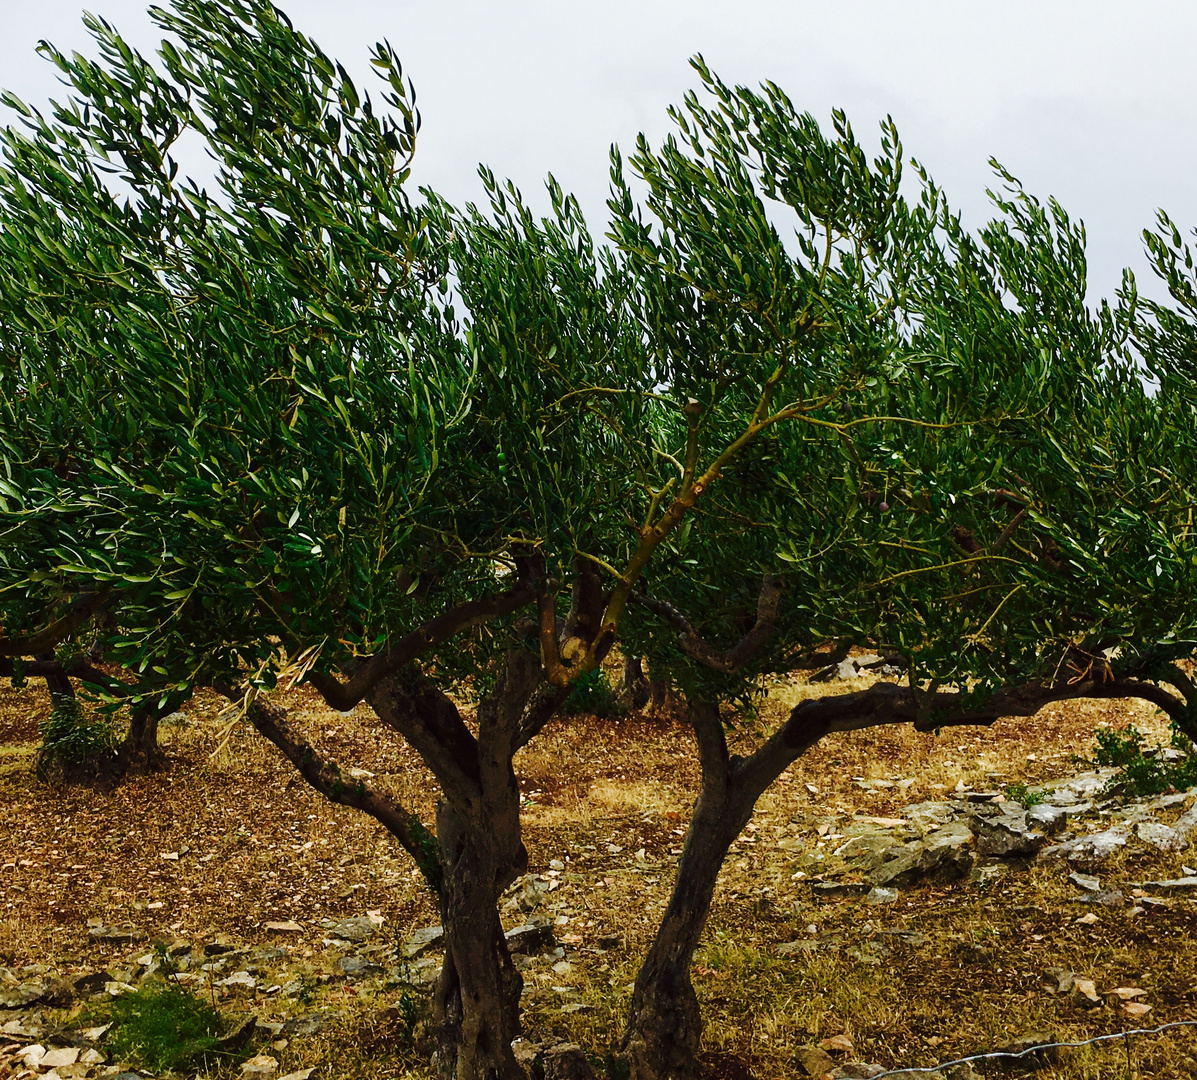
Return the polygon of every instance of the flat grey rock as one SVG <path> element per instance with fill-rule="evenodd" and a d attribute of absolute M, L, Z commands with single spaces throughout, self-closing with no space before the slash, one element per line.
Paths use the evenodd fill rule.
<path fill-rule="evenodd" d="M 1109 858 L 1114 852 L 1126 846 L 1129 832 L 1125 827 L 1115 828 L 1079 837 L 1043 850 L 1040 857 L 1046 859 L 1058 858 L 1080 863 L 1097 863 Z"/>
<path fill-rule="evenodd" d="M 979 855 L 1001 857 L 1029 856 L 1039 851 L 1047 841 L 1047 833 L 1030 826 L 1028 812 L 1020 808 L 1006 809 L 994 816 L 975 815 L 972 824 L 976 837 L 976 849 Z"/>
<path fill-rule="evenodd" d="M 1136 827 L 1136 836 L 1142 841 L 1159 850 L 1176 852 L 1186 850 L 1189 845 L 1183 834 L 1177 830 L 1153 820 L 1140 822 Z"/>
<path fill-rule="evenodd" d="M 515 927 L 505 933 L 508 949 L 514 954 L 528 955 L 544 951 L 553 947 L 555 940 L 552 926 L 548 924 L 530 923 Z"/>
<path fill-rule="evenodd" d="M 417 957 L 433 948 L 441 945 L 444 938 L 444 932 L 443 927 L 438 925 L 417 929 L 403 946 L 403 954 L 410 959 Z"/>
<path fill-rule="evenodd" d="M 322 925 L 328 932 L 330 936 L 353 942 L 359 942 L 367 940 L 372 937 L 378 932 L 379 926 L 374 920 L 367 916 L 359 916 L 338 920 L 323 920 Z"/>
<path fill-rule="evenodd" d="M 1032 806 L 1027 812 L 1028 825 L 1045 833 L 1052 837 L 1063 828 L 1067 821 L 1068 813 L 1064 807 L 1042 803 Z"/>
<path fill-rule="evenodd" d="M 1099 877 L 1087 875 L 1075 871 L 1070 873 L 1068 879 L 1070 883 L 1085 892 L 1094 893 L 1100 891 L 1101 886 Z"/>
<path fill-rule="evenodd" d="M 1142 888 L 1161 892 L 1192 892 L 1197 891 L 1197 875 L 1182 878 L 1143 882 Z"/>

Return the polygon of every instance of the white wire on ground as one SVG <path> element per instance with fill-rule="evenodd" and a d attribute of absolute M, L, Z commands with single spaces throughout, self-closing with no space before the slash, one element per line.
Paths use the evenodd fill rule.
<path fill-rule="evenodd" d="M 1168 1030 L 1183 1027 L 1197 1027 L 1197 1020 L 1188 1020 L 1168 1023 L 1154 1028 L 1129 1030 L 1102 1035 L 1084 1041 L 1046 1043 L 1032 1046 L 1020 1051 L 1001 1051 L 972 1055 L 928 1067 L 908 1067 L 889 1070 L 875 1075 L 872 1080 L 882 1080 L 886 1077 L 905 1076 L 918 1073 L 931 1074 L 955 1065 L 987 1060 L 1007 1060 L 1024 1058 L 1041 1051 L 1062 1048 L 1076 1048 L 1133 1036 L 1158 1034 Z"/>

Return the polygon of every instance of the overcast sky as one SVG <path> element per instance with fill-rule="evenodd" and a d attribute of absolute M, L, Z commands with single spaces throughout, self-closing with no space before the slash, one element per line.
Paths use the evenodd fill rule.
<path fill-rule="evenodd" d="M 1111 0 L 1012 0 L 985 5 L 967 0 L 738 0 L 605 0 L 601 3 L 536 0 L 287 0 L 282 5 L 297 24 L 369 87 L 367 48 L 380 37 L 392 41 L 416 85 L 423 121 L 415 175 L 456 202 L 479 197 L 475 165 L 484 162 L 534 195 L 548 170 L 578 195 L 596 233 L 602 232 L 609 143 L 630 148 L 639 130 L 657 140 L 669 129 L 664 110 L 697 83 L 687 58 L 700 51 L 724 81 L 753 84 L 772 79 L 823 122 L 834 106 L 845 109 L 859 136 L 872 140 L 878 118 L 893 114 L 908 154 L 920 158 L 973 225 L 984 220 L 990 156 L 996 157 L 1036 195 L 1053 195 L 1088 226 L 1092 296 L 1111 293 L 1127 264 L 1147 277 L 1140 236 L 1160 205 L 1187 229 L 1197 224 L 1197 64 L 1197 4 L 1186 2 L 1115 3 Z M 39 106 L 59 90 L 51 67 L 33 53 L 39 38 L 88 52 L 80 15 L 85 6 L 107 18 L 144 50 L 157 41 L 141 0 L 0 0 L 0 84 Z"/>

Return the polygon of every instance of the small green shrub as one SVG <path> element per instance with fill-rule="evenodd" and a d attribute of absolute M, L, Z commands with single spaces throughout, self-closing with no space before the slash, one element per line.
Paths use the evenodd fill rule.
<path fill-rule="evenodd" d="M 1008 799 L 1019 804 L 1025 809 L 1029 810 L 1034 806 L 1044 802 L 1045 796 L 1042 791 L 1030 789 L 1025 783 L 1018 781 L 1008 785 L 1005 789 L 1005 794 Z"/>
<path fill-rule="evenodd" d="M 621 715 L 627 711 L 625 706 L 618 698 L 611 686 L 606 674 L 600 667 L 581 676 L 574 684 L 560 711 L 568 715 L 583 714 L 593 715 L 601 719 Z"/>
<path fill-rule="evenodd" d="M 1142 745 L 1143 736 L 1132 724 L 1120 729 L 1098 729 L 1095 734 L 1097 743 L 1095 765 L 1114 767 L 1118 770 L 1108 783 L 1108 789 L 1118 788 L 1131 797 L 1149 796 L 1172 790 L 1186 790 L 1197 785 L 1197 757 L 1191 754 L 1176 761 L 1166 761 L 1162 747 L 1157 746 L 1152 754 L 1144 753 Z M 1172 744 L 1179 749 L 1191 749 L 1174 729 Z"/>
<path fill-rule="evenodd" d="M 222 1025 L 220 1015 L 212 1005 L 176 985 L 151 983 L 115 1000 L 110 1009 L 115 1032 L 109 1041 L 113 1057 L 134 1060 L 143 1067 L 154 1071 L 183 1070 L 202 1063 L 201 1059 L 208 1057 L 215 1063 L 215 1053 Z"/>
<path fill-rule="evenodd" d="M 38 779 L 47 780 L 57 771 L 76 773 L 90 766 L 101 765 L 110 759 L 116 747 L 116 739 L 110 723 L 104 717 L 87 714 L 75 699 L 63 702 L 53 709 L 40 728 L 42 744 L 36 756 L 35 769 Z"/>

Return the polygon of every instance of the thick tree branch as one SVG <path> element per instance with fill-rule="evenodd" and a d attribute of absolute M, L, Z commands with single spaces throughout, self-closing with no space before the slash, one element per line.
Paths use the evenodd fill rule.
<path fill-rule="evenodd" d="M 1026 518 L 1029 513 L 1025 507 L 1018 511 L 999 536 L 995 541 L 990 550 L 992 554 L 1000 551 L 1011 538 L 1018 528 Z"/>
<path fill-rule="evenodd" d="M 481 798 L 481 781 L 477 741 L 466 725 L 457 707 L 443 691 L 416 669 L 390 674 L 372 688 L 368 697 L 369 703 L 383 723 L 400 733 L 417 752 L 436 777 L 444 792 L 462 806 Z"/>
<path fill-rule="evenodd" d="M 532 587 L 522 584 L 507 592 L 462 603 L 431 620 L 405 636 L 392 647 L 374 654 L 360 665 L 348 681 L 343 682 L 330 673 L 308 672 L 307 679 L 317 690 L 329 706 L 339 711 L 349 711 L 362 701 L 379 682 L 400 669 L 425 652 L 469 628 L 512 613 L 536 599 Z"/>
<path fill-rule="evenodd" d="M 1124 676 L 1111 680 L 1089 679 L 1071 684 L 1064 682 L 1031 682 L 1001 688 L 981 706 L 970 707 L 959 693 L 941 690 L 913 692 L 910 687 L 881 682 L 861 691 L 799 702 L 787 720 L 757 751 L 737 764 L 737 781 L 750 791 L 754 800 L 785 768 L 828 733 L 860 730 L 892 724 L 911 723 L 920 731 L 956 726 L 990 726 L 1002 717 L 1031 716 L 1052 702 L 1082 698 L 1138 698 L 1151 702 L 1171 716 L 1183 716 L 1186 703 L 1158 685 Z"/>
<path fill-rule="evenodd" d="M 571 692 L 571 686 L 560 687 L 549 683 L 543 683 L 532 695 L 524 709 L 520 721 L 515 747 L 517 751 L 525 746 L 547 726 Z"/>
<path fill-rule="evenodd" d="M 713 669 L 728 673 L 738 671 L 765 647 L 775 628 L 778 605 L 783 588 L 782 579 L 766 574 L 759 595 L 755 624 L 731 650 L 722 653 L 706 642 L 684 615 L 668 602 L 637 593 L 632 594 L 632 600 L 665 619 L 681 631 L 680 646 L 688 656 Z"/>
<path fill-rule="evenodd" d="M 133 688 L 93 666 L 84 656 L 61 660 L 32 660 L 21 665 L 21 673 L 27 677 L 44 677 L 62 674 L 78 678 L 82 681 L 102 687 L 105 691 L 121 697 L 130 696 L 135 692 Z M 16 674 L 17 661 L 7 657 L 0 657 L 0 677 L 12 678 Z"/>
<path fill-rule="evenodd" d="M 421 841 L 422 829 L 418 829 L 418 818 L 394 799 L 371 788 L 363 781 L 342 776 L 337 765 L 326 760 L 297 732 L 287 723 L 285 711 L 256 698 L 250 705 L 246 714 L 251 724 L 279 749 L 313 788 L 332 802 L 360 810 L 374 818 L 388 830 L 423 870 L 430 854 Z"/>
<path fill-rule="evenodd" d="M 86 594 L 76 600 L 68 613 L 45 628 L 29 635 L 8 638 L 0 637 L 0 656 L 30 656 L 50 650 L 85 624 L 87 620 L 108 602 L 111 592 L 105 592 Z"/>

